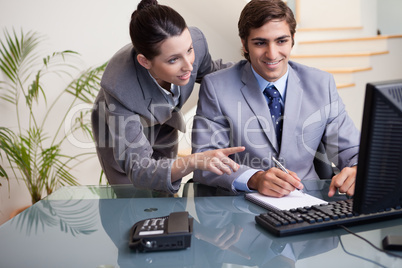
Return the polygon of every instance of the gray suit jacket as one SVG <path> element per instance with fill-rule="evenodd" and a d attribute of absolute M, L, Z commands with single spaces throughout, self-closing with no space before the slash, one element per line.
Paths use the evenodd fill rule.
<path fill-rule="evenodd" d="M 189 83 L 181 88 L 180 102 L 177 107 L 172 107 L 168 102 L 145 68 L 140 65 L 136 58 L 137 54 L 131 44 L 124 47 L 114 55 L 109 62 L 102 78 L 100 91 L 96 99 L 92 115 L 92 125 L 98 157 L 104 172 L 110 184 L 129 184 L 133 183 L 135 187 L 174 192 L 178 190 L 180 181 L 171 185 L 171 166 L 177 154 L 178 140 L 178 130 L 185 132 L 185 124 L 180 109 L 189 97 L 193 89 L 195 82 L 199 82 L 207 73 L 226 67 L 219 61 L 213 62 L 209 53 L 206 40 L 201 31 L 195 28 L 190 28 L 194 48 L 195 58 L 193 69 Z"/>
<path fill-rule="evenodd" d="M 332 75 L 314 68 L 295 63 L 290 61 L 285 104 L 282 140 L 281 148 L 279 149 L 267 103 L 259 87 L 250 65 L 247 61 L 242 61 L 232 67 L 206 76 L 201 85 L 198 106 L 194 121 L 192 137 L 193 145 L 193 152 L 197 152 L 231 146 L 245 146 L 246 150 L 231 157 L 242 166 L 239 171 L 228 175 L 218 176 L 210 172 L 202 171 L 195 171 L 194 180 L 232 192 L 236 192 L 232 186 L 234 180 L 241 174 L 250 169 L 266 170 L 275 165 L 271 161 L 272 154 L 282 161 L 286 168 L 295 172 L 301 179 L 318 179 L 313 163 L 316 152 L 320 142 L 324 143 L 329 159 L 340 169 L 357 163 L 360 134 L 347 114 L 343 103 L 338 94 Z"/>

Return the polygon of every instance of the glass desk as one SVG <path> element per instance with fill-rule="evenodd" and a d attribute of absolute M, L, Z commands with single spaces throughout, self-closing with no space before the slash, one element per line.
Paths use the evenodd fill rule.
<path fill-rule="evenodd" d="M 161 193 L 135 189 L 130 184 L 117 187 L 103 186 L 82 186 L 61 188 L 43 200 L 37 203 L 0 227 L 0 267 L 97 267 L 101 268 L 126 267 L 318 267 L 402 267 L 402 259 L 390 256 L 376 250 L 362 240 L 341 229 L 336 229 L 281 238 L 275 237 L 258 226 L 254 220 L 254 216 L 265 211 L 264 209 L 245 200 L 243 196 L 231 196 L 209 187 L 193 183 L 186 183 L 174 197 Z M 146 253 L 141 253 L 130 250 L 128 246 L 129 230 L 135 222 L 143 219 L 168 215 L 172 212 L 187 210 L 194 219 L 193 234 L 190 248 L 183 250 Z M 387 235 L 395 234 L 402 235 L 402 218 L 350 227 L 351 230 L 371 241 L 375 245 L 381 248 L 381 240 Z M 313 195 L 325 199 L 329 183 L 325 181 L 305 182 L 305 188 Z M 344 198 L 338 194 L 335 199 Z M 402 256 L 402 252 L 393 252 Z"/>

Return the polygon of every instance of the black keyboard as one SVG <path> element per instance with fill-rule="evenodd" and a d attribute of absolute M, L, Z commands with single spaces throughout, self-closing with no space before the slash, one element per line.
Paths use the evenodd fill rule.
<path fill-rule="evenodd" d="M 288 210 L 273 210 L 259 215 L 255 217 L 256 222 L 271 233 L 277 236 L 287 236 L 336 228 L 340 225 L 345 225 L 343 226 L 362 224 L 390 218 L 402 217 L 402 210 L 401 206 L 374 213 L 366 214 L 360 214 L 353 212 L 353 199 L 349 199 L 347 200 L 341 200 L 319 205 Z"/>

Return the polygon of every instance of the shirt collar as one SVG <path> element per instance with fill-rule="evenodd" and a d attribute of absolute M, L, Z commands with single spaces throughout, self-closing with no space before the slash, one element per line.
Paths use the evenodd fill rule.
<path fill-rule="evenodd" d="M 177 106 L 179 103 L 180 91 L 180 86 L 176 86 L 178 85 L 171 84 L 171 92 L 161 87 L 156 80 L 150 73 L 148 70 L 148 73 L 149 75 L 160 90 L 165 98 L 168 102 L 169 104 L 173 106 Z M 173 96 L 172 94 L 173 92 Z"/>
<path fill-rule="evenodd" d="M 285 100 L 286 93 L 287 87 L 287 81 L 290 67 L 289 64 L 286 73 L 281 78 L 274 82 L 270 82 L 266 80 L 262 77 L 255 71 L 253 67 L 252 68 L 254 75 L 257 80 L 261 91 L 263 92 L 267 86 L 273 84 L 280 93 L 282 97 L 282 100 Z"/>

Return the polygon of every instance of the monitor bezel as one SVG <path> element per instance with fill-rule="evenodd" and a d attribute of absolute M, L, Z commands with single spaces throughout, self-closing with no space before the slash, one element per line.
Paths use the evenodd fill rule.
<path fill-rule="evenodd" d="M 394 193 L 397 195 L 382 196 L 381 202 L 378 202 L 374 204 L 368 200 L 369 196 L 368 192 L 373 190 L 373 185 L 369 180 L 371 176 L 368 175 L 369 155 L 373 150 L 373 129 L 375 125 L 374 119 L 375 121 L 376 105 L 380 98 L 389 102 L 390 106 L 400 110 L 400 107 L 395 107 L 395 103 L 385 97 L 382 91 L 394 88 L 402 89 L 402 80 L 394 80 L 390 81 L 386 81 L 370 83 L 366 83 L 366 90 L 362 123 L 357 172 L 356 178 L 353 210 L 358 213 L 371 213 L 391 208 L 396 206 L 400 206 L 402 202 L 402 171 L 399 176 L 399 186 L 397 186 Z M 401 167 L 402 165 L 402 157 L 398 160 Z M 402 118 L 402 114 L 398 116 Z"/>

